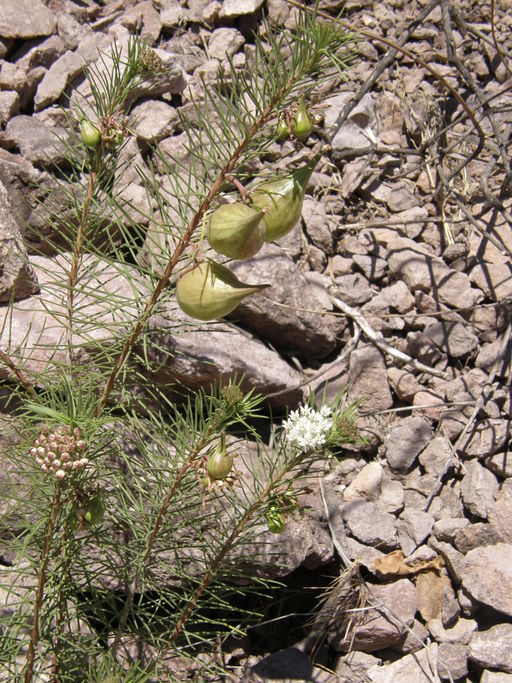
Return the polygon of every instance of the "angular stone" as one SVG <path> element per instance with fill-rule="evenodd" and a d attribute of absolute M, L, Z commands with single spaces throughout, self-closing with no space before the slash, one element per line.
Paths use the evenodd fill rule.
<path fill-rule="evenodd" d="M 19 115 L 14 117 L 8 122 L 5 134 L 10 143 L 17 146 L 24 158 L 38 166 L 45 167 L 62 164 L 66 158 L 66 152 L 64 144 L 59 138 L 65 137 L 65 130 L 59 126 L 50 128 L 33 117 L 24 115 Z"/>
<path fill-rule="evenodd" d="M 512 673 L 512 624 L 507 623 L 503 623 L 492 627 L 485 631 L 476 632 L 472 637 L 469 643 L 469 657 L 472 662 L 476 663 L 479 667 L 495 669 L 508 673 Z"/>
<path fill-rule="evenodd" d="M 0 36 L 4 38 L 24 39 L 50 35 L 55 32 L 57 24 L 57 19 L 54 13 L 50 10 L 39 0 L 2 0 L 0 7 Z"/>
<path fill-rule="evenodd" d="M 501 537 L 490 524 L 478 522 L 479 523 L 470 524 L 461 529 L 455 534 L 454 543 L 455 547 L 461 552 L 465 554 L 476 548 L 489 545 L 493 545 L 507 539 Z"/>
<path fill-rule="evenodd" d="M 461 579 L 464 588 L 471 597 L 488 606 L 511 617 L 512 617 L 512 544 L 499 543 L 494 545 L 476 548 L 467 554 L 461 568 Z"/>
<path fill-rule="evenodd" d="M 441 519 L 435 522 L 433 530 L 435 535 L 438 540 L 448 542 L 453 542 L 458 532 L 469 524 L 469 520 L 462 518 L 458 518 L 446 517 L 448 518 Z"/>
<path fill-rule="evenodd" d="M 396 548 L 398 544 L 397 537 L 396 521 L 394 517 L 370 502 L 366 502 L 361 499 L 357 499 L 343 505 L 342 510 L 342 515 L 351 534 L 364 544 L 377 547 L 382 550 Z"/>
<path fill-rule="evenodd" d="M 402 369 L 393 366 L 388 369 L 388 377 L 391 388 L 398 398 L 403 401 L 412 402 L 415 396 L 420 390 L 420 385 L 412 373 Z"/>
<path fill-rule="evenodd" d="M 12 211 L 7 191 L 0 180 L 0 302 L 6 302 L 23 298 L 39 292 L 38 280 L 33 269 L 28 261 L 27 253 L 23 241 L 21 232 Z"/>
<path fill-rule="evenodd" d="M 360 101 L 352 110 L 347 120 L 338 129 L 337 119 L 354 95 L 348 91 L 325 99 L 324 106 L 326 107 L 324 117 L 325 121 L 324 125 L 328 136 L 332 138 L 331 143 L 335 156 L 348 150 L 363 149 L 370 146 L 370 141 L 364 131 L 376 123 L 376 114 L 373 96 L 369 93 L 363 96 Z"/>
<path fill-rule="evenodd" d="M 400 642 L 407 631 L 407 627 L 411 627 L 414 622 L 414 617 L 417 607 L 417 594 L 413 583 L 406 578 L 387 584 L 371 585 L 371 597 L 366 606 L 366 610 L 354 618 L 352 628 L 346 633 L 346 625 L 342 624 L 340 630 L 336 631 L 336 624 L 332 625 L 328 636 L 330 645 L 338 651 L 355 650 L 366 652 L 371 652 L 390 647 Z"/>
<path fill-rule="evenodd" d="M 366 677 L 366 671 L 373 666 L 377 666 L 381 664 L 382 660 L 374 656 L 367 653 L 357 651 L 353 651 L 338 659 L 335 670 L 336 675 L 345 683 L 361 683 Z"/>
<path fill-rule="evenodd" d="M 280 246 L 267 243 L 255 256 L 249 259 L 231 262 L 229 267 L 242 282 L 259 282 L 272 284 L 261 293 L 247 298 L 234 311 L 231 317 L 258 334 L 259 337 L 270 342 L 279 350 L 291 352 L 301 358 L 324 358 L 334 349 L 336 341 L 336 327 L 328 323 L 326 317 L 314 311 L 323 309 L 305 277 Z"/>
<path fill-rule="evenodd" d="M 419 417 L 411 417 L 403 419 L 398 427 L 393 428 L 386 443 L 385 450 L 386 458 L 392 470 L 400 472 L 406 472 L 413 464 L 417 456 L 429 442 L 432 436 L 432 427 L 427 421 Z"/>
<path fill-rule="evenodd" d="M 442 680 L 457 680 L 465 677 L 468 672 L 468 664 L 467 662 L 468 650 L 467 646 L 460 643 L 450 643 L 446 642 L 439 645 L 438 654 L 438 671 L 439 675 Z"/>
<path fill-rule="evenodd" d="M 218 59 L 221 61 L 228 57 L 232 57 L 244 44 L 245 40 L 241 33 L 237 29 L 221 27 L 213 31 L 210 36 L 208 46 L 208 54 L 211 59 Z"/>
<path fill-rule="evenodd" d="M 357 349 L 350 354 L 349 385 L 351 399 L 363 399 L 363 410 L 369 413 L 387 409 L 393 407 L 393 400 L 387 380 L 387 371 L 381 352 L 372 345 L 368 345 Z"/>
<path fill-rule="evenodd" d="M 508 452 L 496 454 L 489 458 L 486 458 L 485 463 L 488 468 L 500 477 L 505 478 L 512 478 L 512 454 Z"/>
<path fill-rule="evenodd" d="M 425 330 L 425 334 L 437 347 L 441 349 L 451 357 L 458 358 L 468 355 L 477 349 L 479 345 L 478 337 L 474 333 L 469 327 L 458 322 L 453 323 L 449 322 L 437 322 L 428 326 Z"/>
<path fill-rule="evenodd" d="M 368 281 L 363 275 L 358 273 L 339 276 L 335 278 L 335 283 L 334 288 L 337 296 L 345 303 L 350 306 L 358 306 L 364 304 L 372 298 L 373 294 Z"/>
<path fill-rule="evenodd" d="M 370 282 L 375 282 L 380 280 L 387 273 L 387 261 L 381 258 L 369 255 L 364 255 L 354 254 L 353 260 L 357 267 L 365 276 Z"/>
<path fill-rule="evenodd" d="M 305 224 L 307 234 L 313 244 L 321 249 L 327 254 L 332 254 L 334 245 L 334 237 L 333 232 L 330 228 L 325 206 L 321 201 L 315 201 L 311 196 L 306 196 L 303 203 L 302 218 Z"/>
<path fill-rule="evenodd" d="M 443 470 L 450 457 L 451 451 L 451 444 L 445 437 L 434 437 L 427 445 L 425 449 L 419 454 L 419 461 L 427 473 L 438 476 Z"/>
<path fill-rule="evenodd" d="M 512 479 L 508 478 L 502 485 L 501 489 L 497 495 L 495 505 L 489 510 L 488 518 L 491 528 L 501 540 L 508 543 L 512 543 Z"/>
<path fill-rule="evenodd" d="M 367 671 L 367 675 L 371 683 L 440 683 L 437 661 L 438 657 L 438 646 L 434 643 L 417 653 L 408 655 L 390 664 L 379 667 L 375 666 Z"/>
<path fill-rule="evenodd" d="M 465 507 L 472 514 L 487 520 L 489 510 L 494 506 L 496 494 L 498 489 L 498 481 L 492 472 L 483 466 L 475 459 L 464 465 L 466 471 L 461 484 L 461 492 Z"/>
<path fill-rule="evenodd" d="M 507 441 L 509 436 L 510 424 L 508 419 L 482 419 L 471 432 L 469 439 L 466 440 L 462 447 L 462 451 L 466 457 L 487 457 L 501 450 Z"/>
<path fill-rule="evenodd" d="M 398 279 L 403 279 L 412 291 L 436 292 L 440 302 L 455 308 L 471 308 L 481 298 L 481 294 L 476 290 L 472 289 L 469 279 L 465 274 L 452 270 L 439 258 L 433 255 L 414 241 L 407 238 L 397 238 L 388 244 L 388 262 L 391 275 Z"/>
<path fill-rule="evenodd" d="M 509 674 L 501 672 L 494 672 L 486 670 L 482 674 L 480 681 L 480 683 L 512 683 L 512 674 Z"/>
<path fill-rule="evenodd" d="M 263 3 L 263 0 L 224 0 L 219 15 L 219 19 L 233 19 L 242 16 L 252 14 L 259 10 Z"/>
<path fill-rule="evenodd" d="M 428 625 L 429 630 L 434 639 L 439 643 L 458 643 L 466 645 L 468 644 L 472 636 L 478 627 L 477 621 L 470 619 L 464 619 L 460 618 L 452 628 L 444 628 L 440 619 L 432 619 Z"/>
<path fill-rule="evenodd" d="M 71 81 L 84 70 L 84 60 L 77 52 L 71 51 L 67 51 L 53 63 L 39 84 L 34 99 L 34 107 L 35 111 L 39 111 L 52 104 L 58 100 Z"/>
<path fill-rule="evenodd" d="M 20 105 L 20 99 L 18 93 L 15 91 L 0 91 L 0 125 L 6 123 L 19 111 Z"/>
<path fill-rule="evenodd" d="M 349 502 L 358 498 L 370 501 L 374 501 L 380 496 L 381 486 L 384 476 L 384 471 L 381 465 L 375 461 L 364 466 L 351 483 L 343 492 L 343 498 L 344 502 Z"/>
<path fill-rule="evenodd" d="M 397 524 L 399 542 L 406 556 L 413 552 L 431 533 L 434 522 L 434 518 L 428 513 L 412 509 L 406 509 L 401 514 Z"/>
<path fill-rule="evenodd" d="M 173 134 L 179 119 L 178 114 L 175 108 L 163 101 L 148 100 L 138 104 L 133 108 L 132 112 L 135 122 L 132 127 L 137 138 L 145 142 L 152 142 L 159 141 Z"/>

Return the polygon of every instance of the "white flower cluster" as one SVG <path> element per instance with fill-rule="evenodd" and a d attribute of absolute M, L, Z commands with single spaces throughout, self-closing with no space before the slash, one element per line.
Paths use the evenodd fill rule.
<path fill-rule="evenodd" d="M 322 406 L 318 412 L 308 405 L 300 407 L 298 410 L 291 412 L 287 420 L 283 421 L 283 427 L 286 432 L 285 438 L 286 442 L 290 447 L 294 447 L 304 451 L 309 451 L 323 446 L 326 442 L 327 436 L 333 425 L 333 420 L 331 416 L 331 409 L 327 406 Z"/>
<path fill-rule="evenodd" d="M 40 467 L 43 472 L 53 474 L 57 479 L 61 480 L 65 478 L 67 473 L 73 470 L 81 470 L 89 464 L 89 460 L 83 456 L 87 446 L 86 441 L 81 438 L 82 432 L 77 426 L 73 429 L 68 425 L 61 425 L 51 432 L 48 426 L 44 426 L 29 452 L 35 459 L 36 464 Z"/>

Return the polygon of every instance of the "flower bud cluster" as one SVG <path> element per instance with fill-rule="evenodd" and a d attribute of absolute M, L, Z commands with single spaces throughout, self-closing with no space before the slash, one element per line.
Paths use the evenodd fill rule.
<path fill-rule="evenodd" d="M 83 469 L 89 464 L 89 460 L 83 457 L 88 444 L 82 437 L 81 429 L 77 427 L 72 428 L 68 425 L 62 425 L 51 431 L 48 426 L 44 426 L 29 452 L 34 458 L 36 463 L 44 473 L 50 473 L 60 480 L 64 479 L 67 473 Z"/>

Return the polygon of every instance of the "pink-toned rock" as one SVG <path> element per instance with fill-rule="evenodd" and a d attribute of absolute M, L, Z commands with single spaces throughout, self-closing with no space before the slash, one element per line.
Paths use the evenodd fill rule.
<path fill-rule="evenodd" d="M 371 652 L 393 646 L 401 640 L 409 627 L 413 625 L 418 602 L 416 590 L 413 583 L 407 579 L 402 579 L 389 584 L 371 585 L 371 595 L 366 606 L 367 609 L 354 619 L 354 624 L 347 634 L 345 625 L 337 632 L 335 624 L 331 628 L 328 641 L 334 649 L 344 651 L 351 649 L 366 652 Z"/>
<path fill-rule="evenodd" d="M 472 598 L 512 618 L 512 544 L 506 543 L 499 543 L 494 545 L 476 548 L 467 554 L 462 565 L 461 578 L 463 587 Z"/>

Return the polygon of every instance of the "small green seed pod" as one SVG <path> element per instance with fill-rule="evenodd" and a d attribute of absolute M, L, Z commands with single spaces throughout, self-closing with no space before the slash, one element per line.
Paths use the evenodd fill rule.
<path fill-rule="evenodd" d="M 286 528 L 286 523 L 285 516 L 283 512 L 278 505 L 270 505 L 266 512 L 266 520 L 268 528 L 272 533 L 279 534 L 283 532 Z"/>
<path fill-rule="evenodd" d="M 81 122 L 81 137 L 82 141 L 88 148 L 92 149 L 96 149 L 101 141 L 101 135 L 100 131 L 97 126 L 87 119 L 83 119 Z"/>
<path fill-rule="evenodd" d="M 290 134 L 290 130 L 285 117 L 284 113 L 280 113 L 278 119 L 276 130 L 276 136 L 278 140 L 283 140 L 287 138 Z"/>
<path fill-rule="evenodd" d="M 310 135 L 313 129 L 313 122 L 309 116 L 306 107 L 304 97 L 301 97 L 298 109 L 292 119 L 290 126 L 291 131 L 298 139 L 305 139 Z"/>
<path fill-rule="evenodd" d="M 225 480 L 229 475 L 232 469 L 233 463 L 233 459 L 227 452 L 225 448 L 222 445 L 217 447 L 213 453 L 208 458 L 206 468 L 210 478 L 216 480 Z"/>

